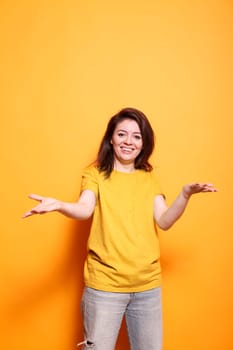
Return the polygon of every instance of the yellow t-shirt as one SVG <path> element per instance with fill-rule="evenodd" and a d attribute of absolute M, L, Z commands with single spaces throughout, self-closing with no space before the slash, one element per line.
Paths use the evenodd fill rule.
<path fill-rule="evenodd" d="M 155 195 L 162 193 L 154 172 L 147 172 L 143 170 L 136 170 L 131 173 L 127 173 L 119 172 L 114 170 L 108 179 L 105 179 L 104 174 L 99 172 L 95 165 L 85 169 L 82 179 L 81 190 L 89 189 L 95 193 L 97 200 L 88 242 L 88 253 L 84 269 L 84 277 L 86 286 L 100 290 L 114 292 L 135 292 L 148 290 L 160 286 L 161 282 L 161 275 L 159 245 L 156 227 L 153 217 L 153 203 Z"/>

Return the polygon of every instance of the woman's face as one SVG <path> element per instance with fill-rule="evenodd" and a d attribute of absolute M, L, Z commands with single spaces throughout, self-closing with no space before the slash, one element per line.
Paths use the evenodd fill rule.
<path fill-rule="evenodd" d="M 119 162 L 123 165 L 128 165 L 132 164 L 133 165 L 136 158 L 140 153 L 142 149 L 143 145 L 142 137 L 140 129 L 136 121 L 129 119 L 125 119 L 117 124 L 112 136 L 111 142 L 113 147 L 115 162 Z"/>

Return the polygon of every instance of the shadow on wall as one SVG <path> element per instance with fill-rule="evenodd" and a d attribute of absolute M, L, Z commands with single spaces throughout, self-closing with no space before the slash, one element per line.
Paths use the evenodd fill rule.
<path fill-rule="evenodd" d="M 12 291 L 12 297 L 9 304 L 4 308 L 4 323 L 11 325 L 11 331 L 14 330 L 14 333 L 19 334 L 18 339 L 18 347 L 26 336 L 30 342 L 31 335 L 28 336 L 28 328 L 33 333 L 40 333 L 40 338 L 51 336 L 48 342 L 53 342 L 57 337 L 52 336 L 55 328 L 57 333 L 61 324 L 68 320 L 70 326 L 62 330 L 67 333 L 66 337 L 71 339 L 67 349 L 75 349 L 78 340 L 83 338 L 82 326 L 80 308 L 80 302 L 83 289 L 83 267 L 86 254 L 86 246 L 90 225 L 90 221 L 81 222 L 71 221 L 65 227 L 67 238 L 67 245 L 63 253 L 54 264 L 53 267 L 49 266 L 38 276 L 33 277 L 33 280 L 28 278 L 24 280 L 22 277 L 21 283 L 16 290 Z M 54 314 L 58 314 L 58 323 L 54 324 L 54 318 Z M 6 328 L 5 338 L 9 336 Z M 67 306 L 70 307 L 67 315 Z"/>
<path fill-rule="evenodd" d="M 6 315 L 4 311 L 5 324 L 11 324 L 11 330 L 13 329 L 21 333 L 18 340 L 20 347 L 21 337 L 28 337 L 28 324 L 33 333 L 36 326 L 43 330 L 46 329 L 46 334 L 40 334 L 41 337 L 49 336 L 49 331 L 54 332 L 53 326 L 54 314 L 51 318 L 51 313 L 57 312 L 58 307 L 61 311 L 58 317 L 62 317 L 63 310 L 63 306 L 60 307 L 60 299 L 64 305 L 71 305 L 71 312 L 65 314 L 66 320 L 68 319 L 69 325 L 65 330 L 68 344 L 67 349 L 77 349 L 76 344 L 83 340 L 83 332 L 80 305 L 83 289 L 83 268 L 86 255 L 86 247 L 90 229 L 91 220 L 79 222 L 77 221 L 71 221 L 66 227 L 67 240 L 68 244 L 64 254 L 58 262 L 54 264 L 54 268 L 45 270 L 43 275 L 32 280 L 22 281 L 19 291 L 16 291 L 9 305 L 7 305 L 7 310 Z M 124 322 L 117 343 L 116 350 L 129 349 L 126 331 Z M 5 334 L 6 338 L 10 335 Z"/>

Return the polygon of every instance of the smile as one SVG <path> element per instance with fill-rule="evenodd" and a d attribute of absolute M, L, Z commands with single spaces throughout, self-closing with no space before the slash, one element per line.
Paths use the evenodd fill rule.
<path fill-rule="evenodd" d="M 121 150 L 124 152 L 132 152 L 134 149 L 126 147 L 121 147 Z"/>

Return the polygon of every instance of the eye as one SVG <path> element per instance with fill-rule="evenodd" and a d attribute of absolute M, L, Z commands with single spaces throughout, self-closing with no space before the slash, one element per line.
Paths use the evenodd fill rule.
<path fill-rule="evenodd" d="M 135 139 L 137 140 L 141 140 L 142 139 L 141 135 L 135 135 Z"/>
<path fill-rule="evenodd" d="M 123 132 L 119 132 L 117 135 L 120 137 L 123 137 L 125 134 Z"/>

